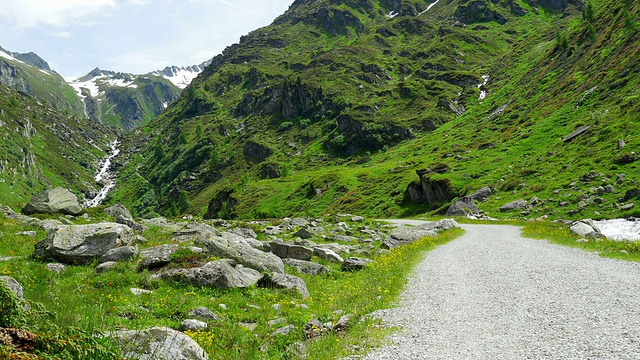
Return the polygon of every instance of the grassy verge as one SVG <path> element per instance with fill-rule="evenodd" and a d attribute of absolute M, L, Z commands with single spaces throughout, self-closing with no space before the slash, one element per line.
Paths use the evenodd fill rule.
<path fill-rule="evenodd" d="M 6 219 L 0 219 L 0 257 L 15 256 L 12 260 L 0 261 L 0 275 L 12 276 L 21 283 L 25 290 L 25 298 L 33 303 L 35 309 L 46 309 L 46 316 L 41 316 L 44 310 L 37 313 L 26 313 L 25 329 L 32 331 L 42 338 L 59 333 L 61 348 L 52 353 L 46 348 L 33 350 L 43 358 L 54 358 L 77 350 L 73 358 L 84 359 L 113 359 L 113 346 L 106 342 L 98 343 L 84 335 L 113 330 L 117 328 L 142 329 L 154 326 L 166 326 L 177 329 L 183 320 L 190 318 L 188 313 L 197 307 L 204 306 L 212 310 L 221 319 L 208 321 L 208 330 L 187 333 L 202 346 L 212 359 L 290 359 L 303 357 L 291 349 L 296 342 L 304 344 L 302 353 L 313 359 L 333 359 L 365 351 L 381 344 L 382 340 L 392 329 L 381 328 L 375 320 L 360 321 L 365 315 L 377 310 L 391 307 L 405 285 L 407 274 L 423 259 L 425 252 L 460 235 L 462 230 L 451 230 L 433 238 L 427 238 L 373 258 L 375 262 L 360 272 L 341 272 L 338 264 L 322 263 L 333 271 L 327 275 L 310 276 L 296 273 L 295 269 L 288 268 L 287 273 L 298 275 L 306 282 L 311 297 L 303 299 L 299 294 L 277 289 L 252 288 L 229 290 L 203 288 L 174 281 L 152 279 L 148 271 L 138 272 L 134 262 L 120 262 L 114 270 L 96 275 L 93 264 L 86 266 L 69 266 L 60 274 L 48 271 L 45 263 L 32 259 L 33 245 L 46 236 L 42 230 L 26 229 Z M 332 332 L 313 338 L 307 337 L 302 329 L 309 320 L 336 323 L 344 314 L 352 314 L 347 329 L 341 332 Z M 152 226 L 144 235 L 149 240 L 145 247 L 171 242 L 171 235 Z M 295 329 L 286 335 L 275 335 L 275 329 L 294 324 Z M 93 348 L 100 346 L 100 354 L 90 353 L 82 354 L 90 340 Z M 0 354 L 9 358 L 15 354 L 9 347 L 0 345 Z M 141 288 L 151 290 L 151 294 L 133 295 L 130 288 Z M 64 342 L 65 333 L 72 334 L 76 342 Z M 36 236 L 20 234 L 23 230 L 36 230 Z"/>
<path fill-rule="evenodd" d="M 622 241 L 616 241 L 604 239 L 589 239 L 586 241 L 575 235 L 571 234 L 569 228 L 565 225 L 561 223 L 546 221 L 532 221 L 526 223 L 523 228 L 523 235 L 531 238 L 548 240 L 553 243 L 576 248 L 580 248 L 585 250 L 599 253 L 602 256 L 614 258 L 623 260 L 640 262 L 640 245 L 638 242 Z"/>

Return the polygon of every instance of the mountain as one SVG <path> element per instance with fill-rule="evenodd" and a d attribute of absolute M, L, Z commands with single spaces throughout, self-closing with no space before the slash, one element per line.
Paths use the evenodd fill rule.
<path fill-rule="evenodd" d="M 127 130 L 131 130 L 156 118 L 167 106 L 178 98 L 181 90 L 169 80 L 161 76 L 151 74 L 143 75 L 136 75 L 103 70 L 96 68 L 84 76 L 69 82 L 84 103 L 84 109 L 86 116 L 92 120 Z"/>
<path fill-rule="evenodd" d="M 46 61 L 33 52 L 22 54 L 8 51 L 0 47 L 0 83 L 35 97 L 52 105 L 61 111 L 77 115 L 83 115 L 82 103 L 73 90 L 60 75 L 51 69 Z"/>
<path fill-rule="evenodd" d="M 113 129 L 77 116 L 61 112 L 57 109 L 21 91 L 16 91 L 4 85 L 0 84 L 0 191 L 0 204 L 11 206 L 18 210 L 27 202 L 32 195 L 43 190 L 59 186 L 70 188 L 79 196 L 100 190 L 93 176 L 98 170 L 99 163 L 109 149 L 109 144 L 118 137 Z"/>
<path fill-rule="evenodd" d="M 161 70 L 156 71 L 146 74 L 151 75 L 160 76 L 168 80 L 176 86 L 181 89 L 186 88 L 197 76 L 211 61 L 210 60 L 202 63 L 198 65 L 194 65 L 185 67 L 172 66 L 168 66 Z"/>
<path fill-rule="evenodd" d="M 209 217 L 234 217 L 253 218 L 349 212 L 372 216 L 405 216 L 426 213 L 443 213 L 452 201 L 488 185 L 494 194 L 477 206 L 488 215 L 497 217 L 542 216 L 560 218 L 621 216 L 638 213 L 633 202 L 640 194 L 637 178 L 638 128 L 635 124 L 639 108 L 640 78 L 638 2 L 605 0 L 583 2 L 576 0 L 460 0 L 425 1 L 371 0 L 298 0 L 269 26 L 253 31 L 218 55 L 157 120 L 131 133 L 123 142 L 130 149 L 119 161 L 119 184 L 110 201 L 125 203 L 139 215 L 194 213 Z M 525 207 L 516 211 L 498 211 L 505 203 L 521 199 Z"/>

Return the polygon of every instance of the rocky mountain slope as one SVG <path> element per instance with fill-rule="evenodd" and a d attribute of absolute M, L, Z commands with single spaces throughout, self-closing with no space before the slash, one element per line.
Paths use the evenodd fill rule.
<path fill-rule="evenodd" d="M 134 132 L 126 143 L 132 150 L 120 161 L 120 186 L 111 199 L 127 203 L 138 214 L 195 212 L 209 217 L 268 217 L 348 211 L 380 216 L 397 216 L 436 211 L 458 197 L 488 186 L 494 194 L 478 207 L 492 216 L 617 216 L 634 213 L 633 199 L 637 196 L 637 130 L 634 125 L 638 107 L 638 4 L 632 1 L 595 0 L 586 5 L 579 0 L 441 1 L 299 1 L 270 26 L 251 32 L 218 56 L 158 120 Z M 514 212 L 497 212 L 504 203 L 522 198 L 523 207 Z"/>
<path fill-rule="evenodd" d="M 82 103 L 73 90 L 62 77 L 50 68 L 47 62 L 32 52 L 24 54 L 9 51 L 0 47 L 0 83 L 49 103 L 61 111 L 80 116 L 83 114 L 83 107 Z"/>
<path fill-rule="evenodd" d="M 42 190 L 60 186 L 72 189 L 80 198 L 82 193 L 94 192 L 100 188 L 93 178 L 100 161 L 109 149 L 109 143 L 117 137 L 113 129 L 77 116 L 62 113 L 52 106 L 22 92 L 16 91 L 4 85 L 0 84 L 0 190 L 0 204 L 11 206 L 17 209 L 21 208 L 32 195 Z"/>

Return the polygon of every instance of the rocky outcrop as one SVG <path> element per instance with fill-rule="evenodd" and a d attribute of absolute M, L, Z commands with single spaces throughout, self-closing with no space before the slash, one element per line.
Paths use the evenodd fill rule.
<path fill-rule="evenodd" d="M 490 187 L 487 186 L 480 189 L 474 193 L 468 196 L 472 199 L 479 202 L 484 202 L 488 200 L 488 198 L 492 195 L 492 191 Z"/>
<path fill-rule="evenodd" d="M 159 359 L 168 360 L 208 360 L 209 358 L 205 351 L 192 339 L 183 333 L 166 327 L 155 327 L 145 330 L 137 330 L 117 331 L 106 334 L 107 336 L 115 339 L 122 351 L 122 355 L 126 358 L 135 358 L 141 360 L 155 360 Z"/>
<path fill-rule="evenodd" d="M 420 179 L 418 182 L 413 182 L 408 185 L 406 193 L 411 202 L 431 204 L 450 201 L 454 198 L 454 190 L 449 179 L 433 179 L 429 172 L 418 170 L 416 172 Z"/>
<path fill-rule="evenodd" d="M 525 200 L 521 199 L 518 200 L 514 201 L 513 201 L 503 205 L 499 208 L 500 213 L 501 212 L 505 212 L 519 210 L 527 209 L 528 208 L 528 204 Z"/>
<path fill-rule="evenodd" d="M 250 141 L 245 144 L 243 150 L 244 155 L 249 158 L 258 160 L 263 161 L 267 159 L 273 153 L 272 150 L 265 146 L 254 142 Z"/>
<path fill-rule="evenodd" d="M 172 269 L 164 271 L 154 276 L 160 278 L 168 278 L 180 281 L 185 281 L 196 286 L 200 286 L 225 289 L 236 288 L 246 288 L 254 285 L 262 278 L 262 274 L 257 271 L 238 264 L 234 261 L 229 259 L 222 259 L 207 263 L 201 267 L 182 269 Z"/>
<path fill-rule="evenodd" d="M 212 236 L 208 238 L 198 239 L 195 241 L 196 245 L 203 247 L 206 252 L 225 258 L 232 259 L 246 267 L 260 271 L 284 273 L 284 265 L 281 259 L 277 256 L 254 248 L 245 242 L 237 239 L 230 239 L 218 236 Z"/>
<path fill-rule="evenodd" d="M 46 239 L 40 242 L 35 245 L 35 256 L 42 259 L 54 259 L 63 263 L 72 264 L 85 264 L 104 255 L 111 250 L 119 247 L 136 245 L 136 237 L 133 231 L 125 225 L 113 223 L 97 223 L 99 224 L 81 225 L 63 225 L 49 232 Z"/>
<path fill-rule="evenodd" d="M 44 191 L 33 196 L 26 206 L 22 210 L 23 213 L 28 215 L 33 214 L 54 214 L 58 213 L 76 216 L 82 214 L 82 210 L 76 196 L 68 190 L 60 187 L 54 188 L 56 189 Z"/>

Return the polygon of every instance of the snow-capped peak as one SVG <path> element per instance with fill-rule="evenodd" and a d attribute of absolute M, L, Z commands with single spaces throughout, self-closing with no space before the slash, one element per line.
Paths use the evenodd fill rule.
<path fill-rule="evenodd" d="M 208 62 L 201 63 L 203 64 L 184 67 L 170 66 L 165 67 L 163 70 L 160 70 L 149 73 L 149 75 L 153 75 L 160 76 L 170 81 L 176 86 L 181 89 L 186 88 L 198 75 L 205 67 L 210 61 Z"/>
<path fill-rule="evenodd" d="M 99 89 L 101 85 L 104 85 L 114 87 L 125 87 L 136 88 L 137 86 L 134 82 L 137 76 L 129 74 L 119 73 L 98 69 L 100 68 L 96 68 L 87 74 L 74 80 L 68 81 L 68 83 L 75 89 L 79 96 L 83 99 L 87 96 L 82 95 L 82 89 L 87 89 L 94 98 L 102 95 L 105 93 Z"/>

